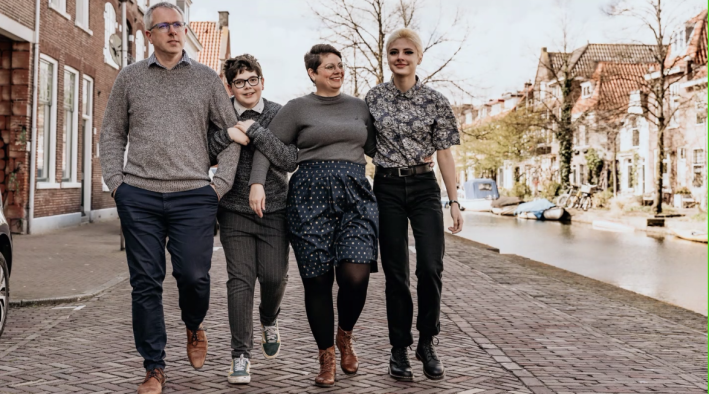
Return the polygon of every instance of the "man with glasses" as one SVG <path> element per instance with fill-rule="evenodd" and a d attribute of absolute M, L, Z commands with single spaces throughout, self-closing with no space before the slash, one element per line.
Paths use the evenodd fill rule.
<path fill-rule="evenodd" d="M 239 118 L 239 123 L 233 128 L 215 133 L 209 142 L 210 152 L 213 158 L 232 144 L 232 140 L 243 145 L 233 187 L 222 199 L 217 217 L 220 225 L 220 238 L 226 255 L 228 278 L 227 286 L 229 319 L 231 331 L 232 360 L 227 382 L 234 384 L 249 384 L 251 379 L 250 373 L 253 345 L 253 324 L 252 317 L 255 283 L 257 279 L 260 285 L 261 301 L 259 307 L 261 330 L 261 352 L 266 359 L 275 358 L 279 353 L 281 343 L 277 319 L 285 290 L 288 270 L 288 245 L 285 210 L 287 190 L 287 171 L 294 171 L 292 158 L 298 153 L 295 147 L 281 150 L 268 149 L 281 144 L 275 143 L 277 137 L 270 133 L 267 128 L 282 106 L 265 99 L 261 96 L 265 83 L 260 64 L 253 56 L 245 54 L 228 60 L 224 63 L 224 70 L 232 97 L 234 109 Z M 249 190 L 253 157 L 255 149 L 263 151 L 273 163 L 266 177 L 265 186 L 260 184 L 251 186 L 251 196 Z"/>
<path fill-rule="evenodd" d="M 209 306 L 210 284 L 210 270 L 214 239 L 213 232 L 219 200 L 232 186 L 241 148 L 238 144 L 229 145 L 216 158 L 220 165 L 211 184 L 208 172 L 211 163 L 208 145 L 208 130 L 224 129 L 238 122 L 220 77 L 213 70 L 190 59 L 183 49 L 187 29 L 181 10 L 173 4 L 162 2 L 151 6 L 144 15 L 147 37 L 154 47 L 154 54 L 148 59 L 125 67 L 116 78 L 104 115 L 100 144 L 103 177 L 115 200 L 126 242 L 126 252 L 132 288 L 132 309 L 133 331 L 136 347 L 143 359 L 146 375 L 137 392 L 141 394 L 161 393 L 165 383 L 165 347 L 167 339 L 162 302 L 162 284 L 166 275 L 165 247 L 170 252 L 173 274 L 177 282 L 182 321 L 186 324 L 188 358 L 194 369 L 200 369 L 206 360 L 207 338 L 202 324 Z M 130 144 L 125 165 L 123 160 L 129 135 Z"/>

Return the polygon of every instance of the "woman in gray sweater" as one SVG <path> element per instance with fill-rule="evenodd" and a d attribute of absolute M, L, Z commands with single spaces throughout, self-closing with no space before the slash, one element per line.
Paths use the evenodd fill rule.
<path fill-rule="evenodd" d="M 340 93 L 344 76 L 341 55 L 333 46 L 323 44 L 313 46 L 305 56 L 305 65 L 310 78 L 316 86 L 316 92 L 290 101 L 278 113 L 269 126 L 270 131 L 281 140 L 283 144 L 270 144 L 263 149 L 276 149 L 279 153 L 269 152 L 266 156 L 297 161 L 299 168 L 290 180 L 286 210 L 289 238 L 295 254 L 304 286 L 307 317 L 319 349 L 320 371 L 314 383 L 319 386 L 334 386 L 336 365 L 333 336 L 334 318 L 332 289 L 335 278 L 339 287 L 337 299 L 338 320 L 337 345 L 341 355 L 341 366 L 344 373 L 353 374 L 358 371 L 358 361 L 352 346 L 352 331 L 365 303 L 370 271 L 376 272 L 378 229 L 378 211 L 375 197 L 365 176 L 365 153 L 372 155 L 375 149 L 373 125 L 365 101 Z M 256 196 L 264 183 L 270 162 L 261 152 L 255 151 L 251 178 L 252 197 Z"/>

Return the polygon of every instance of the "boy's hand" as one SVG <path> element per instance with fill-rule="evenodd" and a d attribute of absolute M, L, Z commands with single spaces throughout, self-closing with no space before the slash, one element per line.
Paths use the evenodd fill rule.
<path fill-rule="evenodd" d="M 264 187 L 262 184 L 252 184 L 250 189 L 249 202 L 250 206 L 255 213 L 261 218 L 263 217 L 263 212 L 265 209 L 265 199 L 266 199 Z"/>
<path fill-rule="evenodd" d="M 231 140 L 241 145 L 245 146 L 249 144 L 250 143 L 250 139 L 249 138 L 240 128 L 236 127 L 237 128 L 228 128 L 228 133 Z"/>
<path fill-rule="evenodd" d="M 251 126 L 255 123 L 253 120 L 246 120 L 244 121 L 239 121 L 236 126 L 238 128 L 243 132 L 246 133 Z"/>

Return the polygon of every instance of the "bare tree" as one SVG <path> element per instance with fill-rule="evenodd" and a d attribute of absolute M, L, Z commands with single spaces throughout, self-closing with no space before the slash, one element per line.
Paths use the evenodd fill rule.
<path fill-rule="evenodd" d="M 363 94 L 372 87 L 385 81 L 386 37 L 397 28 L 408 27 L 419 30 L 422 24 L 419 17 L 425 7 L 421 0 L 320 0 L 310 7 L 327 29 L 321 37 L 340 47 L 350 70 L 351 92 L 356 96 Z M 423 51 L 427 59 L 435 62 L 426 62 L 427 67 L 422 70 L 422 82 L 448 86 L 469 94 L 470 90 L 466 79 L 457 77 L 451 73 L 449 67 L 464 47 L 468 37 L 468 27 L 461 18 L 460 10 L 455 10 L 452 21 L 444 23 L 441 17 L 432 29 L 424 34 L 420 32 L 424 46 Z M 446 53 L 442 56 L 438 56 L 442 52 Z"/>
<path fill-rule="evenodd" d="M 637 21 L 652 34 L 654 41 L 650 48 L 656 67 L 644 80 L 643 89 L 648 95 L 647 100 L 641 100 L 642 109 L 649 123 L 657 129 L 657 148 L 658 156 L 655 161 L 655 173 L 653 211 L 656 215 L 662 213 L 663 169 L 663 159 L 665 155 L 665 145 L 666 133 L 673 118 L 681 106 L 676 100 L 672 90 L 674 84 L 685 76 L 688 70 L 679 67 L 685 56 L 669 56 L 671 49 L 669 45 L 671 30 L 676 27 L 678 21 L 673 18 L 671 9 L 665 9 L 662 0 L 648 0 L 638 1 L 633 4 L 618 0 L 614 0 L 605 10 L 611 16 L 627 16 Z"/>

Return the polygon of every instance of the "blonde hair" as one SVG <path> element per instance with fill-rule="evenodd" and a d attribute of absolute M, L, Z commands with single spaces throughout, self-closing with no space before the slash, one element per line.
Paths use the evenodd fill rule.
<path fill-rule="evenodd" d="M 388 51 L 393 43 L 398 39 L 406 39 L 412 42 L 414 46 L 417 51 L 419 56 L 423 56 L 423 47 L 422 42 L 418 34 L 414 30 L 407 28 L 402 28 L 393 32 L 389 37 L 386 42 L 386 50 Z"/>

